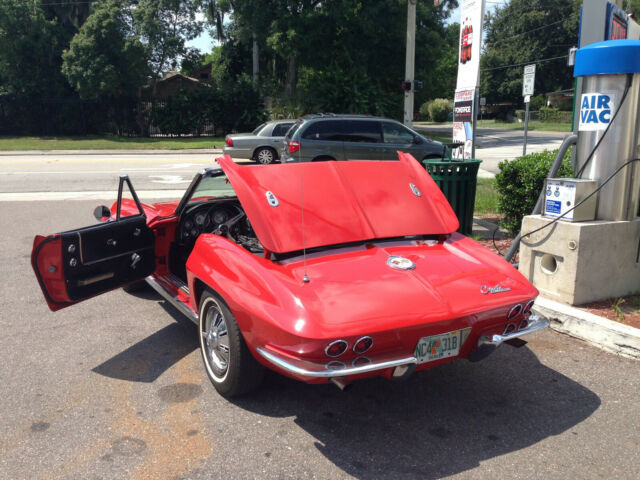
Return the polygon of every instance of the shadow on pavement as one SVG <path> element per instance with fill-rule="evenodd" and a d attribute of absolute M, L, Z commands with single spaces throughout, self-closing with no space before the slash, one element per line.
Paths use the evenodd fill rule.
<path fill-rule="evenodd" d="M 237 406 L 262 415 L 278 417 L 296 416 L 295 423 L 316 439 L 316 448 L 328 459 L 347 473 L 358 478 L 411 478 L 434 479 L 459 473 L 476 467 L 482 461 L 521 449 L 568 430 L 590 416 L 600 405 L 599 397 L 586 388 L 540 363 L 528 347 L 517 350 L 504 346 L 483 362 L 474 365 L 463 360 L 414 375 L 402 384 L 380 379 L 370 379 L 354 383 L 351 390 L 342 392 L 332 385 L 306 385 L 274 374 L 268 375 L 262 390 L 234 402 Z"/>
<path fill-rule="evenodd" d="M 135 344 L 101 364 L 91 370 L 96 373 L 112 378 L 123 380 L 148 383 L 153 382 L 161 375 L 180 360 L 198 348 L 199 344 L 196 326 L 163 299 L 160 304 L 177 323 L 172 323 Z M 161 298 L 152 291 L 135 295 L 154 299 Z"/>

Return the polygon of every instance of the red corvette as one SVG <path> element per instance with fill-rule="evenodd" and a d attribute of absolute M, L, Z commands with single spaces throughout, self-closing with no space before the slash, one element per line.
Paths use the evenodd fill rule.
<path fill-rule="evenodd" d="M 301 381 L 317 383 L 330 381 L 343 388 L 354 380 L 377 375 L 395 379 L 463 357 L 476 362 L 502 343 L 525 344 L 519 337 L 547 326 L 549 322 L 530 311 L 538 292 L 515 268 L 473 241 L 455 232 L 459 222 L 437 185 L 410 155 L 399 153 L 399 161 L 369 161 L 298 163 L 273 165 L 237 165 L 228 156 L 218 159 L 221 168 L 205 170 L 197 174 L 181 201 L 148 205 L 140 203 L 127 177 L 121 177 L 118 200 L 111 209 L 99 207 L 96 212 L 101 224 L 35 239 L 31 262 L 49 307 L 55 311 L 107 291 L 143 280 L 198 325 L 202 355 L 207 373 L 219 393 L 228 397 L 248 392 L 259 384 L 265 367 Z M 122 199 L 123 184 L 128 184 L 134 200 Z"/>

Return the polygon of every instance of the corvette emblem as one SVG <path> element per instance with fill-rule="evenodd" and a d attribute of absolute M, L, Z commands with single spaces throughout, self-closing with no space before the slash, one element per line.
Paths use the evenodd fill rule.
<path fill-rule="evenodd" d="M 502 287 L 498 284 L 497 286 L 491 287 L 484 285 L 481 286 L 480 292 L 485 295 L 488 294 L 493 294 L 505 292 L 510 291 L 511 289 L 507 287 Z"/>
<path fill-rule="evenodd" d="M 387 265 L 388 265 L 392 268 L 400 270 L 408 270 L 415 269 L 415 264 L 410 260 L 406 258 L 399 256 L 390 256 L 387 261 Z"/>

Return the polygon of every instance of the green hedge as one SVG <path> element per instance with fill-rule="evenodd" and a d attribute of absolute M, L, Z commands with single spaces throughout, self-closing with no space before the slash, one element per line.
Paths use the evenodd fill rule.
<path fill-rule="evenodd" d="M 443 122 L 447 121 L 449 113 L 452 111 L 451 104 L 450 100 L 440 98 L 434 100 L 429 103 L 428 108 L 429 115 L 434 122 Z"/>
<path fill-rule="evenodd" d="M 504 161 L 499 164 L 500 171 L 496 176 L 496 185 L 499 195 L 498 209 L 504 216 L 500 222 L 501 226 L 507 230 L 513 235 L 520 231 L 522 218 L 532 212 L 543 187 L 544 181 L 554 160 L 558 150 L 534 153 L 519 157 L 512 161 Z M 570 151 L 568 151 L 556 177 L 572 177 L 574 173 L 569 161 Z"/>

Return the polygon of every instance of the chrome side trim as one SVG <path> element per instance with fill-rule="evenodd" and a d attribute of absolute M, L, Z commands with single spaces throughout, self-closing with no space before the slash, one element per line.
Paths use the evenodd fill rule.
<path fill-rule="evenodd" d="M 478 341 L 478 346 L 488 344 L 499 345 L 508 340 L 532 333 L 536 331 L 549 326 L 549 321 L 545 318 L 539 315 L 531 313 L 528 320 L 529 324 L 526 328 L 507 334 L 497 335 L 499 334 L 494 334 L 490 339 L 484 335 Z"/>
<path fill-rule="evenodd" d="M 350 367 L 334 370 L 325 368 L 325 365 L 317 364 L 318 370 L 310 370 L 297 366 L 292 363 L 261 347 L 256 347 L 257 352 L 274 365 L 290 373 L 297 375 L 313 378 L 322 378 L 341 377 L 365 373 L 404 365 L 417 364 L 417 358 L 412 356 L 385 361 L 377 363 L 375 362 L 365 365 L 356 367 Z"/>
<path fill-rule="evenodd" d="M 179 299 L 168 292 L 151 276 L 149 276 L 144 279 L 148 284 L 166 300 L 170 303 L 176 308 L 183 314 L 197 325 L 199 324 L 198 316 L 190 307 L 185 304 Z"/>

